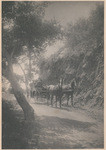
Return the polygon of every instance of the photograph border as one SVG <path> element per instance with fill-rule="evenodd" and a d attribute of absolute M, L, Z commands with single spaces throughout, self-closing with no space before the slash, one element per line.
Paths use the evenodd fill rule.
<path fill-rule="evenodd" d="M 106 95 L 105 91 L 106 87 L 106 78 L 105 80 L 106 72 L 106 0 L 65 0 L 68 1 L 103 1 L 104 3 L 104 147 L 105 148 L 101 149 L 96 148 L 99 150 L 103 150 L 103 149 L 105 150 L 106 148 L 106 118 L 105 120 L 106 116 L 105 118 L 106 114 L 106 102 L 105 98 L 106 100 Z M 54 1 L 52 0 L 1 0 L 0 3 L 0 13 L 1 11 L 0 16 L 1 14 L 0 19 L 1 22 L 0 27 L 1 31 L 0 42 L 1 47 L 0 48 L 1 53 L 0 54 L 0 61 L 1 59 L 0 68 L 0 76 L 1 74 L 0 83 L 0 100 L 1 98 L 0 105 L 1 112 L 0 115 L 0 119 L 1 123 L 0 130 L 1 137 L 0 144 L 0 149 L 2 150 L 2 1 Z M 56 1 L 66 1 L 64 0 L 53 0 Z M 93 149 L 85 149 L 88 150 L 95 150 Z M 78 149 L 76 149 L 77 150 L 83 150 L 81 149 L 80 148 Z M 76 150 L 75 149 L 70 149 L 73 150 Z M 58 150 L 60 149 L 55 149 Z M 61 149 L 64 150 L 66 149 Z M 16 150 L 18 150 L 17 148 Z M 27 150 L 26 148 L 25 150 Z M 45 148 L 44 150 L 46 150 Z M 48 150 L 50 150 L 49 148 Z"/>

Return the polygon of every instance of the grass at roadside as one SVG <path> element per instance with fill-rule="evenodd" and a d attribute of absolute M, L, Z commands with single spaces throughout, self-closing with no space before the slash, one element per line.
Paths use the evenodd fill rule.
<path fill-rule="evenodd" d="M 34 132 L 35 134 L 36 132 L 36 136 L 34 136 L 35 140 L 34 143 L 34 147 L 37 147 L 38 138 L 37 134 L 38 130 L 38 126 L 36 121 L 35 121 L 32 123 L 28 123 L 24 121 L 24 118 L 22 110 L 19 109 L 15 110 L 11 102 L 3 99 L 2 106 L 2 148 L 5 149 L 20 149 L 31 148 L 33 144 L 31 141 Z"/>

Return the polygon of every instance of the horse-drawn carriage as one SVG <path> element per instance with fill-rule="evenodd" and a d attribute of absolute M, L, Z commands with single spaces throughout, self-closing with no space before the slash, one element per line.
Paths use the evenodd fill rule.
<path fill-rule="evenodd" d="M 49 97 L 49 91 L 46 85 L 45 87 L 40 80 L 39 82 L 34 82 L 30 84 L 31 90 L 31 97 L 34 97 L 32 98 L 36 97 L 37 99 L 40 98 L 44 98 L 48 99 Z"/>
<path fill-rule="evenodd" d="M 67 105 L 69 104 L 69 100 L 71 96 L 71 104 L 73 107 L 73 96 L 75 89 L 76 83 L 74 79 L 71 83 L 71 84 L 66 85 L 62 85 L 60 82 L 58 85 L 54 85 L 44 86 L 41 82 L 33 83 L 33 86 L 31 87 L 32 91 L 31 89 L 31 95 L 32 97 L 36 97 L 37 99 L 40 98 L 46 98 L 47 100 L 47 104 L 49 104 L 50 103 L 53 107 L 53 103 L 56 103 L 56 108 L 57 106 L 57 102 L 59 102 L 61 108 L 62 99 L 64 95 L 65 96 L 67 100 Z"/>

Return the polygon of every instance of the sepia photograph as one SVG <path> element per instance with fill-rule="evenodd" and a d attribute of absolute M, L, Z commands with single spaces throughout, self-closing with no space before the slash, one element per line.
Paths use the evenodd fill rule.
<path fill-rule="evenodd" d="M 2 112 L 2 149 L 104 149 L 104 1 L 20 1 L 1 1 L 1 13 L 2 37 L 1 41 L 2 47 L 1 51 L 2 67 L 2 98 L 1 102 Z"/>

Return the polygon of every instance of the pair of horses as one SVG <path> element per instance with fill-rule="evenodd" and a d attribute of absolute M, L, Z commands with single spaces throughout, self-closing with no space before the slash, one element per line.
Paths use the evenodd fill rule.
<path fill-rule="evenodd" d="M 67 100 L 67 106 L 69 104 L 70 96 L 71 98 L 71 105 L 74 106 L 73 103 L 73 96 L 75 88 L 72 88 L 70 85 L 70 87 L 66 85 L 66 87 L 64 86 L 62 87 L 58 85 L 57 88 L 55 85 L 53 89 L 53 87 L 51 88 L 50 86 L 49 90 L 51 103 L 52 107 L 53 105 L 53 101 L 55 97 L 56 105 L 57 108 L 57 103 L 59 100 L 60 109 L 62 104 L 62 100 L 63 96 L 65 96 Z"/>
<path fill-rule="evenodd" d="M 71 104 L 73 107 L 73 96 L 75 88 L 75 84 L 73 81 L 71 84 L 67 85 L 60 85 L 62 84 L 56 85 L 51 85 L 43 87 L 36 87 L 35 90 L 32 95 L 37 97 L 37 99 L 40 97 L 46 98 L 47 100 L 47 104 L 49 104 L 49 100 L 51 102 L 51 106 L 53 106 L 53 104 L 56 100 L 56 108 L 57 106 L 57 102 L 59 101 L 60 108 L 61 108 L 62 100 L 63 96 L 65 96 L 67 100 L 67 105 L 69 104 L 70 96 L 71 98 Z"/>

